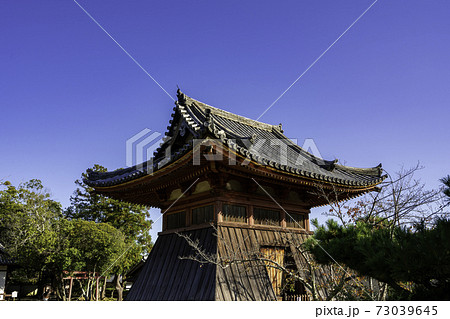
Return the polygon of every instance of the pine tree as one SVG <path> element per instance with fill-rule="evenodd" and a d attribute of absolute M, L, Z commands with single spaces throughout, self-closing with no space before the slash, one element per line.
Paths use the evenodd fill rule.
<path fill-rule="evenodd" d="M 403 227 L 396 227 L 392 230 L 379 224 L 372 224 L 365 222 L 358 222 L 354 225 L 338 225 L 334 220 L 329 220 L 325 226 L 318 226 L 313 238 L 306 243 L 319 263 L 327 264 L 336 261 L 345 265 L 363 275 L 371 277 L 388 284 L 392 289 L 391 298 L 405 300 L 450 300 L 450 220 L 438 219 L 433 227 L 427 228 L 423 223 L 416 225 L 415 229 Z"/>
<path fill-rule="evenodd" d="M 448 176 L 441 179 L 441 181 L 444 185 L 443 193 L 448 197 L 448 201 L 450 204 L 450 175 L 448 175 Z"/>

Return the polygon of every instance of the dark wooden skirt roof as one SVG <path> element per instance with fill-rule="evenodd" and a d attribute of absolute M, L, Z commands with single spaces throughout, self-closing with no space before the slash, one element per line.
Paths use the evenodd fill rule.
<path fill-rule="evenodd" d="M 156 242 L 151 251 L 139 276 L 127 296 L 127 300 L 147 300 L 151 301 L 164 300 L 170 301 L 181 300 L 199 300 L 203 301 L 214 300 L 215 292 L 215 285 L 216 269 L 214 265 L 210 264 L 203 265 L 191 260 L 180 260 L 179 257 L 188 256 L 194 252 L 185 239 L 174 233 L 166 235 L 162 235 L 158 237 Z M 193 240 L 200 240 L 205 243 L 209 243 L 203 248 L 208 252 L 214 254 L 216 250 L 212 228 L 206 228 L 190 232 L 190 234 Z"/>
<path fill-rule="evenodd" d="M 182 260 L 178 258 L 197 254 L 195 250 L 187 243 L 186 239 L 174 233 L 159 236 L 137 280 L 133 285 L 126 300 L 245 300 L 252 301 L 277 300 L 265 265 L 263 261 L 248 258 L 251 261 L 232 263 L 226 268 L 210 263 L 202 264 L 193 260 Z M 259 251 L 261 247 L 273 246 L 290 248 L 294 249 L 292 245 L 299 245 L 307 238 L 307 234 L 283 232 L 279 229 L 269 230 L 243 228 L 228 226 L 218 226 L 217 230 L 211 227 L 184 232 L 194 241 L 198 241 L 204 252 L 211 255 L 215 255 L 222 260 L 233 259 L 242 260 Z M 296 254 L 295 261 L 298 270 L 308 269 L 301 256 Z M 323 280 L 323 271 L 318 267 L 315 274 L 319 285 L 325 287 Z M 319 293 L 321 299 L 326 299 L 326 291 L 322 289 Z"/>

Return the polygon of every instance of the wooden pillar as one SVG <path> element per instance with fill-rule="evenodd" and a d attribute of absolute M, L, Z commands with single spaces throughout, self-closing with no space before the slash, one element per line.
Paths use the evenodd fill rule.
<path fill-rule="evenodd" d="M 216 221 L 219 223 L 223 222 L 222 205 L 222 201 L 216 201 L 215 205 L 216 207 L 216 213 L 217 211 L 216 215 L 217 217 Z"/>
<path fill-rule="evenodd" d="M 248 208 L 248 223 L 250 226 L 254 225 L 253 209 L 253 205 L 249 205 Z"/>
<path fill-rule="evenodd" d="M 280 212 L 281 222 L 280 224 L 282 228 L 286 228 L 287 225 L 286 222 L 287 215 L 285 211 L 283 210 Z"/>
<path fill-rule="evenodd" d="M 186 225 L 187 227 L 192 225 L 192 208 L 190 207 L 189 206 L 186 210 Z"/>
<path fill-rule="evenodd" d="M 71 301 L 72 290 L 73 284 L 73 277 L 70 277 L 69 291 L 69 295 L 68 300 Z"/>
<path fill-rule="evenodd" d="M 100 278 L 97 273 L 96 280 L 96 301 L 100 300 L 99 299 L 99 280 Z"/>
<path fill-rule="evenodd" d="M 167 228 L 167 218 L 164 213 L 165 210 L 161 209 L 161 214 L 163 215 L 162 218 L 162 231 L 165 231 Z"/>

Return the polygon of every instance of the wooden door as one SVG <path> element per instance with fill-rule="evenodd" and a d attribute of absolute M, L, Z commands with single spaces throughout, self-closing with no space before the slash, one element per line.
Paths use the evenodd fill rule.
<path fill-rule="evenodd" d="M 261 251 L 263 258 L 268 259 L 265 263 L 269 277 L 273 287 L 275 293 L 279 298 L 282 294 L 283 271 L 276 268 L 277 264 L 283 267 L 284 261 L 285 252 L 284 248 L 270 247 L 261 247 Z"/>

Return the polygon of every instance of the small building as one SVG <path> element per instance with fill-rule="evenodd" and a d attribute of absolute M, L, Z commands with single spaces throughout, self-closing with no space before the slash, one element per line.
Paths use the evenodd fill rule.
<path fill-rule="evenodd" d="M 163 228 L 137 279 L 128 295 L 127 300 L 273 300 L 288 299 L 284 288 L 286 279 L 280 271 L 268 265 L 264 260 L 298 270 L 305 269 L 305 259 L 297 250 L 310 234 L 309 215 L 311 208 L 328 204 L 331 197 L 333 201 L 351 198 L 374 190 L 383 180 L 381 165 L 365 169 L 339 165 L 336 160 L 327 161 L 308 153 L 285 136 L 281 125 L 271 125 L 246 118 L 202 103 L 178 91 L 178 97 L 164 140 L 150 161 L 129 168 L 103 173 L 90 171 L 85 182 L 101 194 L 128 202 L 160 208 L 163 215 Z M 296 283 L 292 289 L 296 295 L 306 295 L 305 288 Z M 322 291 L 321 299 L 326 299 L 326 292 Z M 256 254 L 264 258 L 248 258 Z"/>
<path fill-rule="evenodd" d="M 14 265 L 15 264 L 12 258 L 5 252 L 4 247 L 4 246 L 0 244 L 0 300 L 5 300 L 6 290 L 6 280 L 7 282 L 8 269 L 11 269 Z"/>

